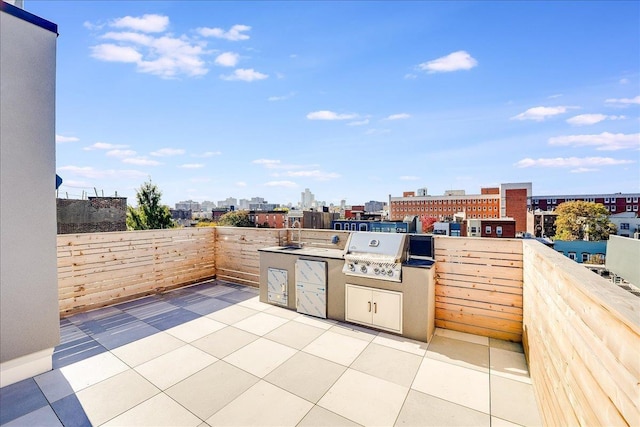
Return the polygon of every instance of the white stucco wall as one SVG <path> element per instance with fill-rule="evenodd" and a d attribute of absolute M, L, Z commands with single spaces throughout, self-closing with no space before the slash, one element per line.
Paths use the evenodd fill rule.
<path fill-rule="evenodd" d="M 59 343 L 59 321 L 56 256 L 55 153 L 55 97 L 56 33 L 3 11 L 0 14 L 0 235 L 0 360 L 2 383 L 6 386 L 8 375 L 5 368 L 14 366 L 16 360 L 29 360 L 30 355 L 36 354 L 40 359 L 47 354 L 50 363 L 50 350 Z M 38 209 L 24 209 L 35 205 Z M 37 369 L 42 370 L 44 365 L 38 365 Z"/>

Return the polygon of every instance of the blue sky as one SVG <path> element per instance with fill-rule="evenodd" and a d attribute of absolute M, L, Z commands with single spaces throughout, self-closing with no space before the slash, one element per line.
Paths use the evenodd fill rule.
<path fill-rule="evenodd" d="M 427 186 L 431 195 L 458 188 L 476 195 L 481 187 L 507 182 L 533 182 L 533 194 L 640 192 L 640 3 L 636 1 L 516 2 L 340 2 L 38 1 L 25 1 L 25 9 L 58 24 L 57 105 L 57 172 L 64 180 L 60 195 L 80 196 L 83 191 L 126 196 L 134 203 L 135 189 L 150 177 L 163 191 L 163 202 L 170 205 L 180 200 L 215 200 L 261 196 L 274 203 L 297 203 L 305 187 L 327 203 L 359 204 Z"/>

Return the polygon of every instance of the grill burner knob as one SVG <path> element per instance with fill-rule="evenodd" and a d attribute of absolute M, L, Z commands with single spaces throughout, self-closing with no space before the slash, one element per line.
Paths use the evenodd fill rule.
<path fill-rule="evenodd" d="M 393 270 L 391 269 L 390 268 L 387 272 L 388 276 L 393 276 Z"/>
<path fill-rule="evenodd" d="M 367 267 L 364 265 L 362 265 L 360 269 L 362 273 L 366 273 L 367 271 Z"/>
<path fill-rule="evenodd" d="M 351 264 L 348 264 L 348 267 L 350 271 L 355 271 L 355 267 L 353 263 L 349 263 Z"/>

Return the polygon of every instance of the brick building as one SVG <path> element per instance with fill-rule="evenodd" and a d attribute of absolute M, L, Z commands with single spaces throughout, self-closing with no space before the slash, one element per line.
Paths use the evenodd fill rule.
<path fill-rule="evenodd" d="M 286 228 L 286 212 L 282 211 L 253 211 L 249 211 L 249 219 L 259 227 L 272 228 Z"/>
<path fill-rule="evenodd" d="M 457 213 L 462 213 L 465 219 L 495 219 L 509 217 L 515 220 L 516 233 L 527 231 L 527 214 L 532 187 L 532 183 L 506 183 L 496 187 L 481 188 L 480 194 L 468 195 L 462 190 L 448 191 L 444 195 L 438 196 L 425 195 L 416 197 L 415 192 L 404 192 L 402 197 L 389 197 L 389 218 L 393 221 L 401 220 L 407 215 L 430 216 L 441 220 L 452 220 Z"/>
<path fill-rule="evenodd" d="M 611 193 L 609 194 L 558 195 L 546 196 L 535 196 L 531 198 L 531 210 L 552 211 L 560 204 L 569 201 L 583 201 L 599 203 L 604 205 L 612 215 L 624 212 L 632 212 L 639 213 L 639 204 L 640 193 Z"/>

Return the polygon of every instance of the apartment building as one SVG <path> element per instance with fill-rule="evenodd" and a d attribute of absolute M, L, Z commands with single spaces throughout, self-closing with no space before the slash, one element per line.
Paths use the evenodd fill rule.
<path fill-rule="evenodd" d="M 391 221 L 402 220 L 406 215 L 431 216 L 441 220 L 452 220 L 455 214 L 462 213 L 464 218 L 469 219 L 513 218 L 515 222 L 516 232 L 526 232 L 527 214 L 532 187 L 532 183 L 504 183 L 497 187 L 491 187 L 481 188 L 480 194 L 467 195 L 464 190 L 449 190 L 444 195 L 436 196 L 426 195 L 426 189 L 420 189 L 422 196 L 416 196 L 416 192 L 404 192 L 402 197 L 395 197 L 389 196 L 389 217 Z"/>
<path fill-rule="evenodd" d="M 612 193 L 608 194 L 556 195 L 544 196 L 535 196 L 531 198 L 531 208 L 534 210 L 549 211 L 553 211 L 556 207 L 562 203 L 570 201 L 583 201 L 601 203 L 608 209 L 611 214 L 616 214 L 624 212 L 633 212 L 637 214 L 639 211 L 640 202 L 639 204 L 640 193 Z"/>

